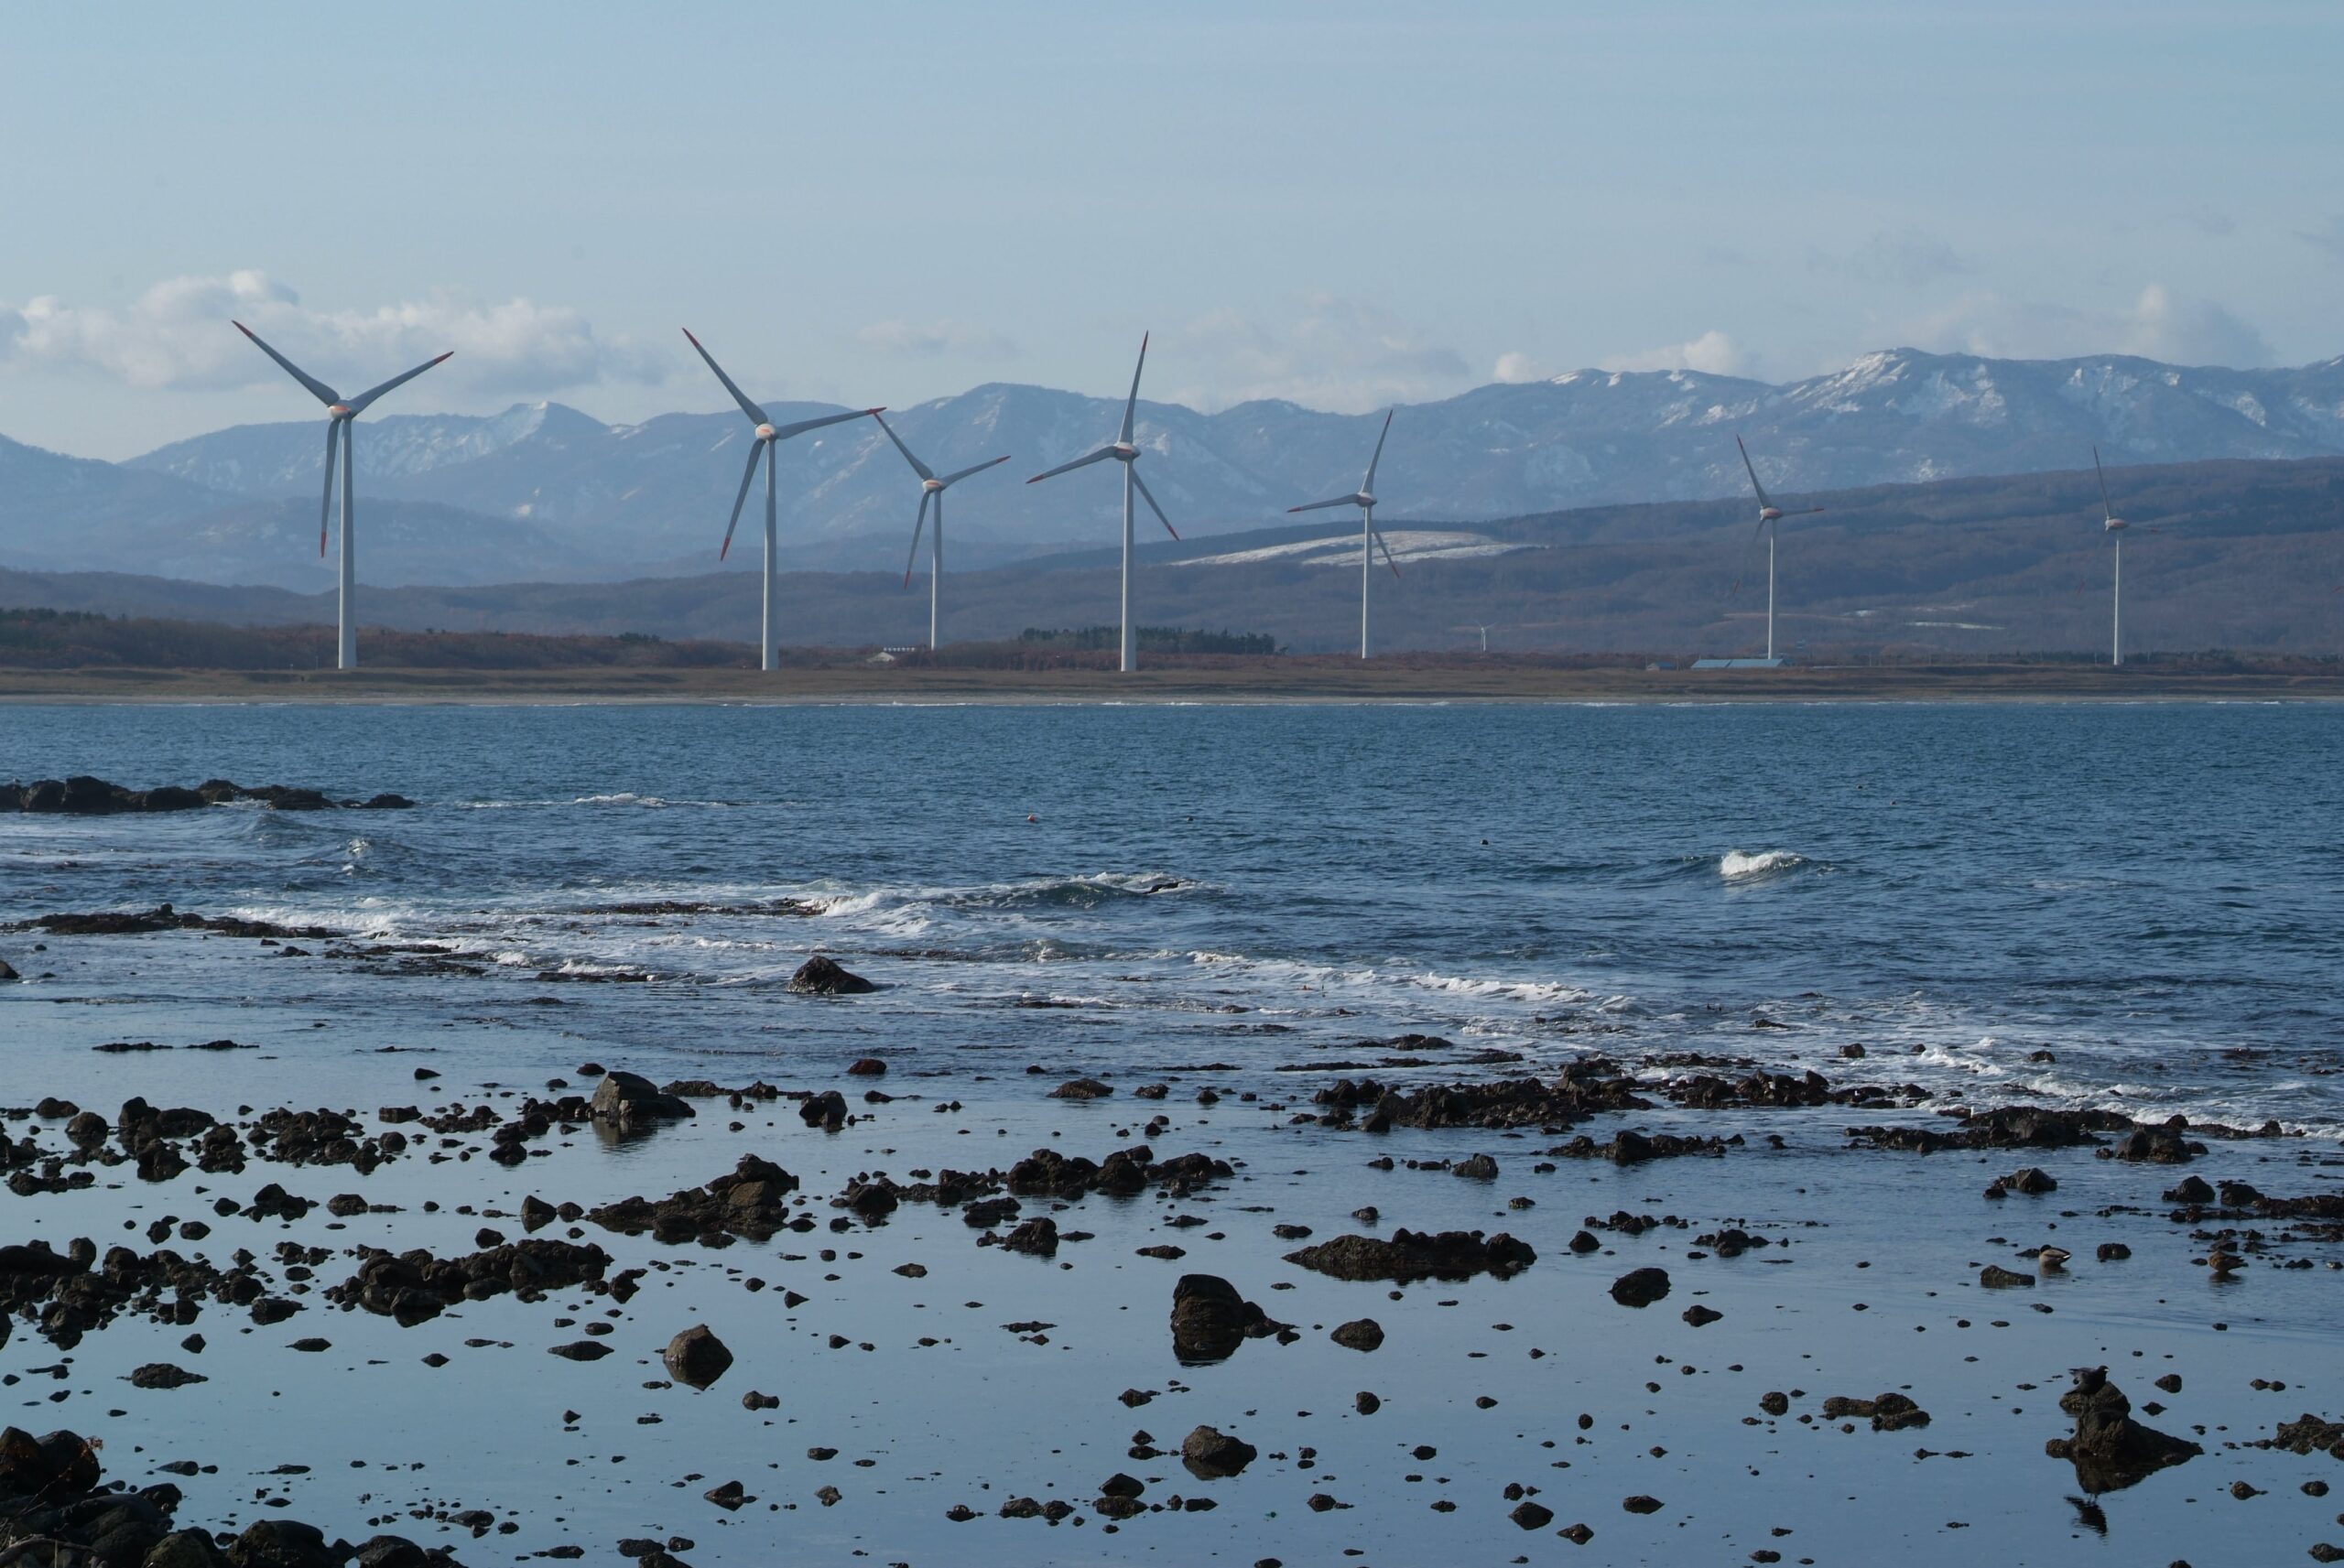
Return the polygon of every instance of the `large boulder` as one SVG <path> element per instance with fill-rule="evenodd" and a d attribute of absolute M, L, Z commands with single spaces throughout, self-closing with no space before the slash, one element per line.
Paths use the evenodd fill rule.
<path fill-rule="evenodd" d="M 1243 1300 L 1234 1286 L 1223 1278 L 1208 1274 L 1189 1274 L 1181 1276 L 1174 1287 L 1170 1323 L 1176 1357 L 1184 1365 L 1205 1365 L 1227 1359 L 1246 1339 L 1275 1332 L 1279 1325 L 1272 1323 L 1259 1305 Z"/>
<path fill-rule="evenodd" d="M 851 972 L 825 955 L 817 954 L 808 959 L 793 975 L 787 984 L 787 989 L 795 993 L 828 996 L 867 993 L 878 989 L 873 982 Z"/>
<path fill-rule="evenodd" d="M 1258 1455 L 1257 1448 L 1231 1434 L 1227 1434 L 1211 1426 L 1201 1424 L 1193 1429 L 1181 1444 L 1182 1465 L 1199 1479 L 1208 1480 L 1230 1477 L 1241 1473 Z"/>
<path fill-rule="evenodd" d="M 731 1366 L 734 1357 L 730 1350 L 706 1325 L 699 1325 L 677 1334 L 663 1352 L 662 1361 L 672 1378 L 699 1390 L 711 1386 Z"/>
<path fill-rule="evenodd" d="M 1286 1260 L 1340 1279 L 1406 1283 L 1421 1278 L 1464 1279 L 1486 1271 L 1504 1279 L 1535 1262 L 1537 1255 L 1530 1246 L 1503 1232 L 1486 1238 L 1480 1231 L 1417 1232 L 1401 1228 L 1388 1239 L 1351 1234 L 1286 1254 Z"/>
<path fill-rule="evenodd" d="M 2061 1410 L 2076 1419 L 2073 1437 L 2048 1440 L 2046 1454 L 2073 1462 L 2079 1485 L 2089 1493 L 2096 1494 L 2131 1487 L 2157 1470 L 2184 1463 L 2203 1453 L 2202 1446 L 2145 1426 L 2131 1418 L 2129 1400 L 2109 1379 L 2106 1367 L 2076 1369 L 2074 1385 L 2059 1400 Z"/>
<path fill-rule="evenodd" d="M 590 1102 L 590 1113 L 595 1120 L 622 1130 L 645 1129 L 665 1120 L 689 1119 L 697 1114 L 684 1099 L 663 1092 L 655 1084 L 638 1075 L 613 1070 L 603 1076 Z"/>

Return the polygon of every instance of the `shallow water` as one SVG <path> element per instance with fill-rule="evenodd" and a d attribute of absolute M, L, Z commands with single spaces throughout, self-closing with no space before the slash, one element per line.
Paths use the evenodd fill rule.
<path fill-rule="evenodd" d="M 1537 1172 L 1537 1134 L 1337 1131 L 1292 1120 L 1339 1061 L 1386 1059 L 1406 1032 L 1445 1035 L 1402 1080 L 1525 1070 L 1465 1056 L 1720 1052 L 1997 1102 L 2024 1097 L 2284 1123 L 2317 1137 L 2217 1144 L 2190 1171 L 2295 1195 L 2336 1182 L 2339 719 L 2307 708 L 1782 708 L 11 709 L 0 773 L 91 771 L 136 785 L 228 776 L 416 796 L 415 812 L 0 819 L 0 915 L 151 904 L 311 923 L 458 954 L 476 974 L 198 935 L 0 940 L 33 983 L 0 989 L 14 1103 L 384 1106 L 492 1101 L 593 1059 L 648 1074 L 862 1092 L 844 1063 L 879 1054 L 894 1100 L 833 1137 L 803 1129 L 787 1101 L 613 1145 L 580 1133 L 508 1173 L 472 1137 L 355 1174 L 266 1165 L 150 1184 L 114 1166 L 89 1192 L 9 1197 L 0 1239 L 114 1238 L 277 1180 L 314 1198 L 355 1189 L 398 1214 L 215 1224 L 206 1249 L 379 1245 L 459 1253 L 527 1193 L 591 1204 L 703 1183 L 753 1148 L 800 1175 L 815 1217 L 857 1172 L 1006 1163 L 1043 1144 L 1100 1158 L 1162 1111 L 1159 1156 L 1201 1148 L 1239 1163 L 1239 1180 L 1188 1199 L 1083 1200 L 1056 1218 L 1095 1235 L 1047 1261 L 982 1248 L 950 1209 L 714 1250 L 585 1232 L 650 1278 L 592 1366 L 544 1355 L 613 1303 L 578 1292 L 467 1304 L 413 1330 L 321 1302 L 267 1328 L 210 1307 L 198 1356 L 169 1331 L 125 1320 L 60 1355 L 22 1322 L 0 1355 L 19 1424 L 103 1432 L 110 1474 L 139 1482 L 164 1458 L 209 1458 L 180 1518 L 222 1525 L 282 1509 L 357 1541 L 370 1518 L 474 1562 L 680 1533 L 689 1563 L 1733 1563 L 1771 1549 L 1786 1563 L 2266 1563 L 2344 1533 L 2300 1481 L 2344 1477 L 2332 1459 L 2227 1448 L 2306 1410 L 2339 1416 L 2337 1273 L 2257 1265 L 2215 1287 L 2156 1195 L 2181 1173 L 2067 1152 L 1924 1157 L 1849 1152 L 1850 1109 L 1636 1113 L 1584 1126 L 1743 1134 L 1725 1156 Z M 1364 1202 L 1393 1226 L 1509 1229 L 1540 1253 L 1518 1278 L 1390 1288 L 1330 1281 L 1282 1262 L 1276 1222 L 1340 1235 Z M 2068 1367 L 2099 1364 L 2207 1454 L 2103 1499 L 2108 1536 L 2081 1524 L 2073 1471 L 2042 1454 Z M 1184 1369 L 1165 1328 L 1175 1278 L 1221 1272 L 1303 1336 Z M 1087 1502 L 1115 1470 L 1217 1509 L 1054 1527 L 993 1517 L 1013 1495 Z M 1206 1422 L 1263 1449 L 1243 1476 L 1210 1484 L 1124 1453 L 1138 1428 L 1169 1447 Z M 704 1320 L 741 1358 L 708 1392 L 658 1386 L 667 1336 Z M 1826 1398 L 1900 1389 L 1933 1413 L 1916 1433 L 1800 1423 Z M 788 997 L 782 980 L 817 946 L 888 989 L 834 1003 Z M 2032 1292 L 1982 1292 L 1977 1270 L 2056 1238 L 2079 1260 Z M 1165 1102 L 1047 1100 L 1075 1072 L 1176 1085 Z M 1574 1257 L 1571 1233 L 1618 1208 L 1688 1220 Z M 1782 1243 L 1731 1260 L 1687 1258 L 1694 1236 L 1731 1222 Z M 1988 1178 L 2031 1162 L 2059 1179 L 2052 1197 L 1982 1203 Z M 1670 1269 L 1670 1298 L 1632 1312 L 1604 1287 L 1645 1262 Z M 114 1379 L 157 1358 L 206 1373 L 206 1384 L 146 1392 Z M 224 1037 L 255 1050 L 106 1054 L 95 1044 Z M 407 1509 L 487 1508 L 515 1530 L 481 1539 Z M 1536 1487 L 1555 1522 L 1531 1534 L 1507 1521 L 1509 1481 Z M 1493 1186 L 1406 1164 L 1480 1152 L 1503 1166 Z M 1330 1345 L 1325 1329 L 1369 1314 L 1390 1335 L 1373 1356 Z M 699 1494 L 736 1476 L 759 1501 L 728 1516 Z M 729 906 L 675 915 L 590 912 L 657 899 Z M 2086 1265 L 2101 1239 L 2131 1244 L 2132 1262 Z M 1766 1390 L 1802 1391 L 1782 1421 L 1759 1412 Z M 2269 1264 L 2340 1251 L 2277 1244 Z"/>

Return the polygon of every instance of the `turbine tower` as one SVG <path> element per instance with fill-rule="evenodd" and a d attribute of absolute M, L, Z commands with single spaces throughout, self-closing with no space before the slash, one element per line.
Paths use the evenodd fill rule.
<path fill-rule="evenodd" d="M 451 350 L 346 401 L 331 387 L 302 371 L 240 322 L 233 322 L 240 331 L 326 406 L 329 416 L 320 523 L 320 559 L 325 555 L 328 524 L 332 510 L 338 450 L 342 468 L 342 524 L 339 559 L 337 668 L 346 670 L 357 667 L 354 603 L 354 469 L 351 428 L 357 416 L 384 395 L 451 357 Z"/>
<path fill-rule="evenodd" d="M 1775 656 L 1775 526 L 1784 516 L 1811 514 L 1823 512 L 1825 508 L 1818 506 L 1786 512 L 1774 504 L 1760 482 L 1742 438 L 1738 434 L 1736 439 L 1760 507 L 1756 532 L 1765 535 L 1767 542 L 1767 612 L 1766 659 L 1772 661 Z"/>
<path fill-rule="evenodd" d="M 1362 482 L 1356 492 L 1287 509 L 1290 514 L 1355 504 L 1362 510 L 1361 604 L 1361 659 L 1370 657 L 1369 588 L 1374 547 L 1380 546 L 1396 580 L 1400 573 L 1387 544 L 1373 525 L 1374 475 L 1394 413 L 1389 411 Z"/>
<path fill-rule="evenodd" d="M 754 438 L 720 553 L 720 561 L 724 559 L 761 457 L 765 468 L 760 669 L 770 672 L 776 666 L 778 644 L 773 618 L 777 570 L 776 472 L 775 448 L 782 441 L 811 430 L 882 412 L 876 408 L 854 410 L 776 427 L 761 407 L 747 397 L 716 362 L 688 328 L 685 335 L 754 427 Z"/>
<path fill-rule="evenodd" d="M 2113 591 L 2111 633 L 2111 665 L 2121 665 L 2122 661 L 2121 626 L 2121 566 L 2122 535 L 2129 524 L 2113 514 L 2099 454 L 2095 444 L 2093 449 L 2095 468 L 2103 502 L 2104 531 L 2112 536 L 2114 551 Z"/>
<path fill-rule="evenodd" d="M 930 652 L 938 648 L 941 579 L 943 569 L 943 502 L 945 490 L 962 479 L 1009 460 L 1006 454 L 939 478 L 906 446 L 875 409 L 872 414 L 921 481 L 921 500 L 904 581 L 907 589 L 931 501 L 936 512 L 935 530 L 931 541 Z"/>
<path fill-rule="evenodd" d="M 1145 362 L 1148 337 L 1145 334 L 1118 437 L 1112 444 L 1030 478 L 1026 482 L 1036 482 L 1112 457 L 1123 465 L 1123 552 L 1121 603 L 1121 670 L 1127 673 L 1136 668 L 1135 629 L 1132 619 L 1131 605 L 1134 547 L 1133 493 L 1135 487 L 1177 542 L 1179 536 L 1134 470 L 1141 452 L 1133 440 L 1137 390 Z"/>

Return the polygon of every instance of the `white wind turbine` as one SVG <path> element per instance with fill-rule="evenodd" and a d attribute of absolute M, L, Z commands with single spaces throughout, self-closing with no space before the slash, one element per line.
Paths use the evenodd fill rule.
<path fill-rule="evenodd" d="M 932 501 L 937 517 L 931 542 L 931 590 L 929 649 L 938 648 L 941 575 L 943 571 L 944 491 L 960 480 L 1009 460 L 1006 454 L 939 478 L 906 446 L 880 415 L 876 409 L 872 414 L 921 481 L 921 500 L 904 581 L 907 589 L 928 513 Z"/>
<path fill-rule="evenodd" d="M 777 569 L 777 543 L 775 448 L 782 441 L 818 428 L 883 412 L 876 408 L 854 410 L 776 427 L 760 406 L 749 399 L 722 369 L 689 329 L 684 329 L 685 335 L 754 427 L 754 437 L 719 557 L 724 560 L 761 456 L 765 467 L 763 577 L 760 646 L 762 670 L 772 671 L 776 665 L 778 645 L 773 619 Z"/>
<path fill-rule="evenodd" d="M 1387 544 L 1373 525 L 1373 512 L 1376 502 L 1373 491 L 1375 473 L 1394 413 L 1389 411 L 1362 482 L 1357 492 L 1320 502 L 1289 508 L 1289 514 L 1355 504 L 1362 511 L 1361 609 L 1361 658 L 1370 657 L 1369 593 L 1373 547 L 1382 546 L 1387 564 L 1396 579 L 1401 575 Z"/>
<path fill-rule="evenodd" d="M 1765 657 L 1770 661 L 1775 657 L 1775 526 L 1784 516 L 1811 514 L 1823 512 L 1825 508 L 1818 506 L 1787 512 L 1774 505 L 1760 483 L 1742 437 L 1737 435 L 1736 439 L 1760 507 L 1756 531 L 1767 536 L 1767 632 Z"/>
<path fill-rule="evenodd" d="M 347 401 L 328 385 L 306 373 L 243 324 L 231 323 L 328 407 L 329 419 L 320 521 L 320 559 L 325 554 L 329 519 L 332 511 L 338 451 L 342 469 L 342 526 L 339 558 L 337 668 L 347 670 L 357 666 L 354 608 L 354 458 L 352 454 L 351 427 L 358 415 L 384 395 L 452 356 L 450 350 Z"/>
<path fill-rule="evenodd" d="M 2103 502 L 2104 531 L 2112 536 L 2114 551 L 2113 590 L 2111 632 L 2111 665 L 2122 665 L 2121 607 L 2121 570 L 2122 533 L 2130 525 L 2113 514 L 2099 454 L 2095 444 L 2093 449 L 2095 468 Z"/>
<path fill-rule="evenodd" d="M 1122 621 L 1120 669 L 1127 673 L 1136 668 L 1135 629 L 1132 619 L 1131 601 L 1134 546 L 1133 493 L 1135 487 L 1177 542 L 1179 536 L 1134 470 L 1141 452 L 1133 440 L 1137 390 L 1144 367 L 1148 338 L 1145 334 L 1118 437 L 1113 443 L 1035 476 L 1026 482 L 1036 482 L 1112 457 L 1123 466 L 1123 511 Z"/>

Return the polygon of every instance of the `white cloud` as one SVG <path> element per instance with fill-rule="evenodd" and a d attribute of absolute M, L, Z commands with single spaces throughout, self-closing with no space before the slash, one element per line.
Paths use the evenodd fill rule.
<path fill-rule="evenodd" d="M 1601 362 L 1601 368 L 1609 371 L 1648 371 L 1687 369 L 1717 375 L 1739 375 L 1749 373 L 1750 361 L 1727 333 L 1712 329 L 1687 341 L 1608 358 Z"/>
<path fill-rule="evenodd" d="M 1209 313 L 1159 337 L 1165 363 L 1205 367 L 1204 376 L 1167 394 L 1173 400 L 1209 410 L 1255 399 L 1283 399 L 1333 412 L 1363 413 L 1395 403 L 1421 401 L 1461 392 L 1471 376 L 1469 365 L 1454 349 L 1431 341 L 1390 312 L 1362 301 L 1317 294 L 1303 298 L 1299 314 L 1284 323 L 1266 323 L 1229 309 Z"/>
<path fill-rule="evenodd" d="M 864 347 L 884 353 L 931 358 L 950 352 L 1001 358 L 1015 358 L 1018 352 L 1015 343 L 1001 335 L 960 322 L 948 320 L 919 324 L 890 319 L 865 325 L 855 336 Z"/>
<path fill-rule="evenodd" d="M 2211 300 L 2178 298 L 2161 284 L 2145 286 L 2130 309 L 2110 311 L 2015 299 L 1991 291 L 1970 294 L 1910 324 L 1906 333 L 1917 348 L 1999 357 L 2064 359 L 2113 351 L 2182 364 L 2251 367 L 2271 363 L 2273 350 L 2257 329 Z"/>
<path fill-rule="evenodd" d="M 1499 355 L 1492 372 L 1494 382 L 1506 384 L 1520 384 L 1546 378 L 1546 373 L 1526 354 L 1520 351 L 1509 351 Z"/>
<path fill-rule="evenodd" d="M 81 306 L 48 295 L 0 312 L 0 362 L 22 368 L 82 368 L 143 389 L 215 389 L 270 383 L 282 373 L 231 329 L 238 319 L 310 373 L 349 393 L 452 349 L 456 356 L 440 374 L 444 381 L 501 394 L 540 394 L 602 382 L 657 382 L 668 365 L 627 341 L 601 340 L 580 310 L 518 298 L 484 305 L 452 293 L 357 309 L 322 310 L 305 307 L 295 290 L 258 271 L 244 270 L 216 277 L 179 277 L 157 283 L 125 308 Z"/>

